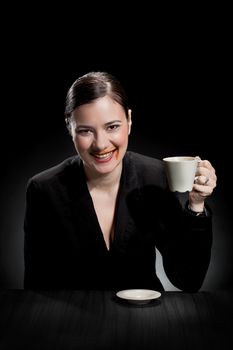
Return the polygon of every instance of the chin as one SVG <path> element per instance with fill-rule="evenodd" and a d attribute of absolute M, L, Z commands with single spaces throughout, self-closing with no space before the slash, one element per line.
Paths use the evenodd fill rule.
<path fill-rule="evenodd" d="M 122 161 L 118 162 L 120 161 L 117 162 L 113 164 L 104 164 L 106 165 L 102 164 L 101 166 L 95 166 L 95 171 L 100 174 L 107 174 L 113 172 L 118 166 L 121 162 Z"/>
<path fill-rule="evenodd" d="M 110 167 L 106 167 L 98 168 L 100 167 L 96 168 L 95 167 L 95 172 L 97 172 L 99 174 L 107 174 L 113 172 L 116 167 L 112 167 L 112 166 Z"/>

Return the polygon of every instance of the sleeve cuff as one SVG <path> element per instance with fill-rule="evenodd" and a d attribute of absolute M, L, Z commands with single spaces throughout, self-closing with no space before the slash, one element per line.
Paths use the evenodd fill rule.
<path fill-rule="evenodd" d="M 191 209 L 189 206 L 189 204 L 187 200 L 185 207 L 185 211 L 189 213 L 190 215 L 198 217 L 209 217 L 211 216 L 210 211 L 205 207 L 207 206 L 205 206 L 203 211 L 201 212 L 196 212 L 192 210 Z"/>

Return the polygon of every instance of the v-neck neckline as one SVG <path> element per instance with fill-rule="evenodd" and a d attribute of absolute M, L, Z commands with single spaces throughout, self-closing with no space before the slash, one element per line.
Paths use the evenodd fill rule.
<path fill-rule="evenodd" d="M 102 247 L 103 245 L 105 250 L 108 254 L 110 252 L 115 240 L 117 237 L 117 232 L 116 228 L 119 227 L 117 218 L 119 209 L 120 201 L 119 199 L 122 191 L 122 187 L 124 168 L 124 160 L 123 158 L 122 169 L 119 184 L 118 192 L 117 192 L 115 209 L 113 221 L 114 229 L 114 234 L 112 238 L 111 237 L 111 233 L 110 235 L 109 248 L 108 248 L 104 238 L 104 235 L 97 215 L 92 197 L 88 187 L 84 167 L 82 162 L 81 161 L 81 165 L 85 181 L 85 184 L 88 197 L 89 205 L 91 212 L 93 219 L 94 217 L 93 223 L 95 227 L 97 234 L 96 233 L 96 238 L 101 241 Z"/>
<path fill-rule="evenodd" d="M 127 196 L 131 191 L 136 189 L 138 186 L 137 176 L 130 152 L 127 152 L 123 159 L 122 170 L 119 187 L 115 210 L 115 216 L 114 235 L 113 240 L 110 241 L 110 249 L 108 249 L 99 223 L 92 198 L 87 186 L 86 177 L 81 159 L 77 157 L 79 172 L 79 178 L 73 176 L 74 188 L 70 182 L 70 186 L 72 211 L 73 220 L 77 228 L 81 225 L 85 225 L 83 229 L 84 236 L 79 238 L 85 242 L 91 244 L 90 249 L 96 250 L 100 249 L 104 253 L 108 253 L 117 250 L 121 250 L 128 238 L 127 227 L 132 224 L 127 203 Z M 78 211 L 80 215 L 76 216 Z"/>

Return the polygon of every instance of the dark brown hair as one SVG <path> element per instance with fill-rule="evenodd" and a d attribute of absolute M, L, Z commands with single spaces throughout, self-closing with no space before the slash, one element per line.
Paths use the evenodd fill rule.
<path fill-rule="evenodd" d="M 90 103 L 94 100 L 98 98 L 103 97 L 107 95 L 122 106 L 125 112 L 127 119 L 128 117 L 128 103 L 126 94 L 124 89 L 120 82 L 112 75 L 106 72 L 90 72 L 78 78 L 72 85 L 68 91 L 66 98 L 65 113 L 66 122 L 69 129 L 70 120 L 72 112 L 78 107 L 84 104 Z"/>

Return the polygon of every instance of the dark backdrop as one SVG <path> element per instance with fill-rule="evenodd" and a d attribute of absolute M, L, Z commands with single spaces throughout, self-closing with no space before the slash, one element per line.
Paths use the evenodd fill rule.
<path fill-rule="evenodd" d="M 63 114 L 65 97 L 67 90 L 76 78 L 91 70 L 106 70 L 119 78 L 125 87 L 128 94 L 132 111 L 133 123 L 129 149 L 159 158 L 172 155 L 196 155 L 210 160 L 216 169 L 218 177 L 218 186 L 209 202 L 213 210 L 214 218 L 214 240 L 211 264 L 203 288 L 208 289 L 226 288 L 232 285 L 232 247 L 232 221 L 231 208 L 232 196 L 230 166 L 230 155 L 231 131 L 229 119 L 232 114 L 230 103 L 230 91 L 228 83 L 230 79 L 230 53 L 227 35 L 227 26 L 222 29 L 217 25 L 209 27 L 208 23 L 192 21 L 192 26 L 187 19 L 185 28 L 178 22 L 167 28 L 165 23 L 160 27 L 152 21 L 147 31 L 135 22 L 133 27 L 126 23 L 123 28 L 120 20 L 115 31 L 110 20 L 92 28 L 91 34 L 86 34 L 86 25 L 78 25 L 77 19 L 73 27 L 61 25 L 61 18 L 52 22 L 50 17 L 39 20 L 32 16 L 25 22 L 18 22 L 13 31 L 3 36 L 2 79 L 1 158 L 0 203 L 1 207 L 0 236 L 0 287 L 22 288 L 23 279 L 23 218 L 25 206 L 25 188 L 29 177 L 75 153 L 69 136 L 65 127 Z"/>

